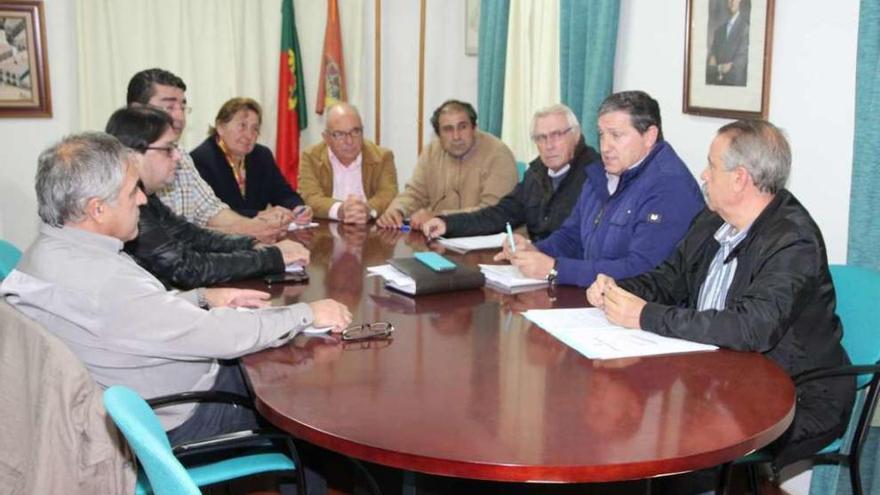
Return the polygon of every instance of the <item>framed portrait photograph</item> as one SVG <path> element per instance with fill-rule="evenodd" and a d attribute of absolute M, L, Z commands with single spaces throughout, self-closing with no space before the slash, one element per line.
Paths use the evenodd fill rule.
<path fill-rule="evenodd" d="M 0 2 L 0 117 L 51 117 L 51 102 L 46 49 L 45 26 L 42 0 L 13 0 Z"/>
<path fill-rule="evenodd" d="M 683 108 L 684 113 L 729 118 L 766 118 L 769 100 L 774 0 L 688 0 L 685 45 L 684 89 Z"/>

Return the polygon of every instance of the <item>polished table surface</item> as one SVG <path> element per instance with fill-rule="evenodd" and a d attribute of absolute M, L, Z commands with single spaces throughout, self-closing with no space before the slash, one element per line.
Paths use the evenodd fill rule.
<path fill-rule="evenodd" d="M 427 249 L 421 234 L 322 223 L 320 227 L 292 235 L 309 246 L 312 252 L 309 284 L 271 287 L 276 305 L 332 297 L 350 306 L 357 322 L 389 321 L 396 327 L 392 340 L 343 344 L 336 336 L 298 337 L 287 345 L 244 357 L 243 364 L 256 396 L 258 411 L 275 425 L 309 442 L 356 458 L 411 471 L 475 479 L 507 481 L 592 482 L 637 479 L 704 468 L 724 463 L 770 443 L 786 429 L 794 415 L 794 387 L 781 368 L 759 354 L 722 351 L 606 361 L 588 360 L 518 314 L 528 308 L 585 306 L 584 290 L 568 287 L 509 295 L 486 289 L 412 298 L 384 289 L 381 278 L 365 278 L 365 267 L 384 263 L 386 259 Z M 485 251 L 463 255 L 443 253 L 455 262 L 487 262 L 493 254 Z"/>

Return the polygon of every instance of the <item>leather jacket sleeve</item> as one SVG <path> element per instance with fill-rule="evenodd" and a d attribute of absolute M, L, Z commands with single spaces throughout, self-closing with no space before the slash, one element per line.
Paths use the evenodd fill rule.
<path fill-rule="evenodd" d="M 223 234 L 196 226 L 175 215 L 152 194 L 147 203 L 141 207 L 138 238 L 125 244 L 125 250 L 166 285 L 184 289 L 207 286 L 223 282 L 284 271 L 284 265 L 280 250 L 273 247 L 253 249 L 254 240 L 249 237 Z"/>

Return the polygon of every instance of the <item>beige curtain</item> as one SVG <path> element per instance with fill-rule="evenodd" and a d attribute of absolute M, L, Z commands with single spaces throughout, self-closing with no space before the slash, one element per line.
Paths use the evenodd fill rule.
<path fill-rule="evenodd" d="M 124 105 L 128 80 L 136 71 L 159 66 L 178 74 L 187 84 L 187 99 L 193 108 L 181 143 L 187 150 L 197 146 L 205 137 L 207 129 L 223 102 L 234 96 L 249 96 L 263 105 L 264 117 L 260 141 L 274 150 L 278 67 L 280 40 L 280 0 L 76 0 L 76 9 L 79 80 L 79 125 L 82 130 L 103 130 L 110 113 Z M 303 134 L 303 144 L 317 142 L 323 125 L 314 111 L 326 11 L 326 2 L 311 0 L 295 0 L 297 26 L 303 58 L 305 83 L 309 113 L 309 126 Z M 364 65 L 361 60 L 363 13 L 371 2 L 345 0 L 339 2 L 343 36 L 343 46 L 351 100 L 357 104 L 364 99 L 363 89 L 359 83 Z"/>
<path fill-rule="evenodd" d="M 546 0 L 539 2 L 528 0 L 511 0 L 510 4 L 502 131 L 502 140 L 509 145 L 517 160 L 527 163 L 537 155 L 537 151 L 530 139 L 531 117 L 536 109 L 560 102 L 559 27 L 559 0 Z"/>

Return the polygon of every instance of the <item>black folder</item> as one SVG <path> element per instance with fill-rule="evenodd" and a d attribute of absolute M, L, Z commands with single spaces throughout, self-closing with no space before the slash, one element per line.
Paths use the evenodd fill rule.
<path fill-rule="evenodd" d="M 479 269 L 456 263 L 455 269 L 442 272 L 436 272 L 411 256 L 406 258 L 395 258 L 388 260 L 393 267 L 412 278 L 415 282 L 416 288 L 410 295 L 420 295 L 481 288 L 485 282 L 485 277 Z M 390 288 L 395 289 L 394 285 L 389 285 Z"/>

